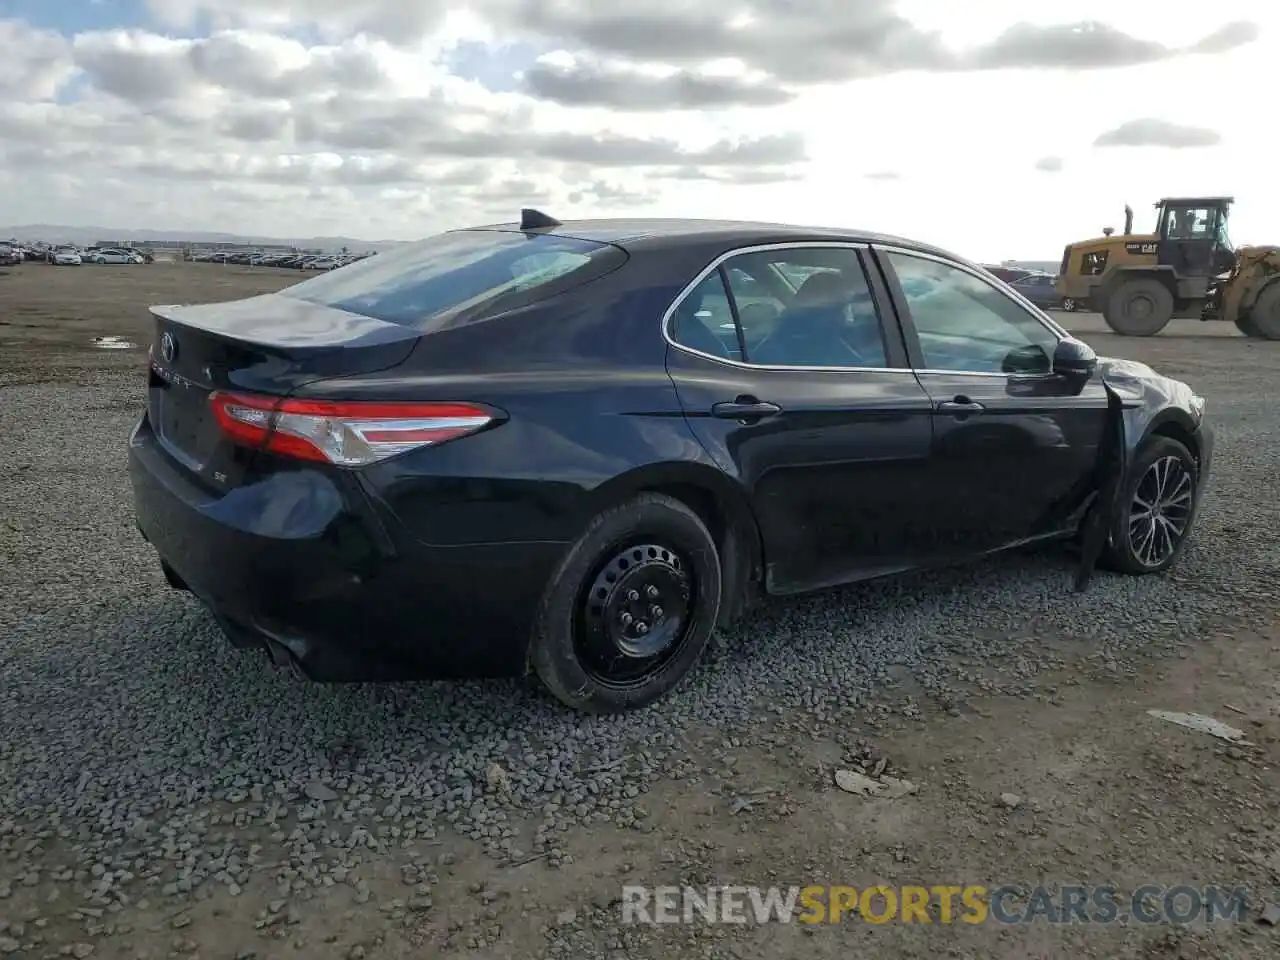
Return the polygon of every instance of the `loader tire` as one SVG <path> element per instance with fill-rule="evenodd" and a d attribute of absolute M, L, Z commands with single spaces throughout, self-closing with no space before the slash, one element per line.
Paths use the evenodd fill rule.
<path fill-rule="evenodd" d="M 1248 313 L 1246 322 L 1256 333 L 1252 334 L 1240 327 L 1247 335 L 1269 340 L 1280 340 L 1280 282 L 1273 281 L 1261 293 Z"/>
<path fill-rule="evenodd" d="M 1116 333 L 1123 336 L 1149 337 L 1159 333 L 1174 316 L 1174 297 L 1165 284 L 1153 279 L 1133 279 L 1121 284 L 1108 296 L 1105 303 L 1104 318 L 1109 327 Z"/>
<path fill-rule="evenodd" d="M 1262 339 L 1263 335 L 1253 323 L 1252 316 L 1246 313 L 1237 316 L 1235 320 L 1235 325 L 1242 334 L 1249 338 Z"/>

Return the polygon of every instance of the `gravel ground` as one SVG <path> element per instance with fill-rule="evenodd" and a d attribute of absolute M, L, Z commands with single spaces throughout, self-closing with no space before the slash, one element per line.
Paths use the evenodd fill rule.
<path fill-rule="evenodd" d="M 822 810 L 828 766 L 897 736 L 893 765 L 930 764 L 929 731 L 1000 709 L 972 704 L 1052 701 L 1060 684 L 1086 684 L 1082 717 L 1105 718 L 1117 683 L 1187 655 L 1185 644 L 1228 630 L 1257 636 L 1257 651 L 1270 651 L 1280 550 L 1276 545 L 1276 477 L 1275 350 L 1201 325 L 1180 325 L 1159 339 L 1133 342 L 1087 333 L 1100 352 L 1135 357 L 1188 380 L 1204 395 L 1219 432 L 1218 462 L 1194 541 L 1172 576 L 1136 579 L 1100 575 L 1086 596 L 1071 593 L 1071 558 L 1050 550 L 771 605 L 720 641 L 692 680 L 658 705 L 623 718 L 577 718 L 526 682 L 327 688 L 293 681 L 254 653 L 231 651 L 197 603 L 166 588 L 152 553 L 133 528 L 123 443 L 142 407 L 142 354 L 97 351 L 28 332 L 0 350 L 0 485 L 0 731 L 0 951 L 25 956 L 399 956 L 476 951 L 475 956 L 755 956 L 760 931 L 706 937 L 622 928 L 611 902 L 622 882 L 651 882 L 663 865 L 696 866 L 700 843 L 737 851 L 733 873 L 762 884 L 781 867 L 809 876 L 834 845 L 830 832 L 793 815 Z M 993 843 L 990 835 L 943 838 L 996 871 L 1019 867 L 1024 847 L 1015 835 Z M 885 928 L 859 946 L 862 956 L 907 956 L 914 947 Z M 145 313 L 130 301 L 103 335 L 143 336 Z M 775 943 L 759 956 L 827 955 L 818 937 Z M 10 317 L 27 281 L 16 270 L 0 285 L 0 307 Z M 1214 865 L 1207 848 L 1167 865 L 1176 874 Z M 1012 739 L 1046 729 L 1034 714 L 997 733 Z M 680 847 L 678 858 L 653 860 L 655 837 Z M 925 800 L 940 823 L 948 818 L 946 791 Z M 925 852 L 914 863 L 922 876 L 949 858 Z M 892 849 L 903 837 L 867 840 L 865 855 Z M 1243 936 L 1232 950 L 1280 949 Z M 1163 949 L 1155 933 L 1131 949 Z M 1067 323 L 1087 329 L 1097 320 L 1072 316 Z M 1263 790 L 1254 815 L 1276 801 Z M 1275 790 L 1268 766 L 1260 785 Z"/>

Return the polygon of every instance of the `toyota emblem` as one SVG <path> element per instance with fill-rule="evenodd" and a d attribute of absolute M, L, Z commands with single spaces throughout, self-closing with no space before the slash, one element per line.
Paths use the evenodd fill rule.
<path fill-rule="evenodd" d="M 176 343 L 173 337 L 169 332 L 165 332 L 160 339 L 160 354 L 163 360 L 167 363 L 172 363 L 176 355 Z"/>

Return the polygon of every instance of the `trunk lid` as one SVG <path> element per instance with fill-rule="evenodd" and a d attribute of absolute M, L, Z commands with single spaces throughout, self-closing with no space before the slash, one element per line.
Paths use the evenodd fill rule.
<path fill-rule="evenodd" d="M 230 489 L 242 483 L 252 464 L 254 453 L 230 442 L 221 432 L 208 401 L 214 390 L 287 396 L 306 383 L 331 377 L 369 374 L 398 365 L 410 355 L 419 334 L 411 328 L 276 294 L 224 303 L 151 307 L 155 323 L 150 354 L 148 409 L 151 427 L 163 448 L 184 467 L 217 489 Z"/>

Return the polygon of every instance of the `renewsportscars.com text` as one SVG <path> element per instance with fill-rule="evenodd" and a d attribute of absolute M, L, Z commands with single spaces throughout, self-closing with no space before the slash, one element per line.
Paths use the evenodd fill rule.
<path fill-rule="evenodd" d="M 1008 885 L 994 887 L 971 885 L 919 885 L 858 887 L 839 885 L 818 885 L 783 887 L 733 886 L 693 887 L 624 885 L 621 901 L 623 923 L 641 924 L 708 923 L 747 924 L 786 923 L 829 924 L 845 922 L 946 924 L 1025 923 L 1072 924 L 1175 924 L 1243 920 L 1249 912 L 1249 894 L 1242 888 L 1144 885 L 1127 892 L 1111 885 L 1049 887 Z"/>

